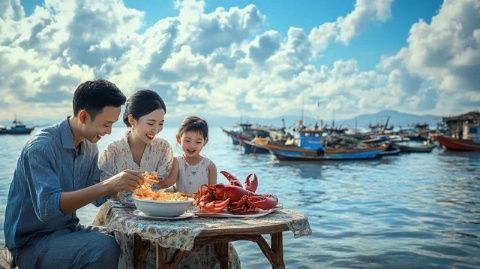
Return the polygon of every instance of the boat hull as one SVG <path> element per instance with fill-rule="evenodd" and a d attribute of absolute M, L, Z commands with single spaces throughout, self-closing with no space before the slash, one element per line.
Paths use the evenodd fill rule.
<path fill-rule="evenodd" d="M 239 139 L 237 137 L 237 133 L 233 131 L 231 131 L 221 128 L 223 132 L 229 136 L 232 140 L 232 144 L 235 145 L 239 145 L 240 143 Z"/>
<path fill-rule="evenodd" d="M 381 154 L 384 150 L 384 148 L 351 149 L 333 149 L 317 150 L 301 148 L 296 146 L 283 146 L 269 143 L 263 146 L 267 148 L 280 160 L 299 160 L 306 161 L 343 160 L 354 160 L 373 159 L 381 157 Z"/>
<path fill-rule="evenodd" d="M 244 148 L 244 153 L 247 154 L 253 154 L 251 153 L 258 154 L 267 154 L 271 152 L 266 148 L 262 146 L 256 145 L 255 143 L 248 140 L 244 140 L 242 144 L 242 145 Z"/>
<path fill-rule="evenodd" d="M 420 145 L 416 146 L 404 145 L 398 145 L 399 148 L 402 153 L 429 153 L 437 146 L 433 145 Z"/>
<path fill-rule="evenodd" d="M 0 135 L 26 135 L 30 134 L 33 130 L 35 128 L 28 128 L 20 130 L 10 129 L 4 129 L 0 130 Z"/>
<path fill-rule="evenodd" d="M 467 140 L 457 139 L 440 135 L 433 138 L 437 141 L 448 150 L 461 151 L 480 151 L 480 144 L 475 142 L 471 140 Z"/>

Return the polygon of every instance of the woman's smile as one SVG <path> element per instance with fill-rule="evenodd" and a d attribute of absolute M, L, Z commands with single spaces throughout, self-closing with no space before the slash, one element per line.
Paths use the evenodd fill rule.
<path fill-rule="evenodd" d="M 155 136 L 156 135 L 146 134 L 146 136 L 149 140 L 153 140 Z"/>

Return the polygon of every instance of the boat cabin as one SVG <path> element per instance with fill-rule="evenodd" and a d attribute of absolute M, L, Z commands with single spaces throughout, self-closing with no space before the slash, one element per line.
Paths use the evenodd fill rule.
<path fill-rule="evenodd" d="M 472 140 L 477 143 L 480 143 L 480 125 L 478 126 L 471 126 L 465 125 L 464 127 L 462 140 L 463 139 Z"/>
<path fill-rule="evenodd" d="M 323 131 L 319 130 L 314 130 L 304 129 L 299 131 L 299 147 L 308 149 L 312 149 L 316 150 L 323 149 L 322 141 L 321 141 L 323 133 Z"/>
<path fill-rule="evenodd" d="M 479 141 L 479 131 L 478 129 L 480 125 L 480 112 L 476 111 L 472 111 L 467 113 L 456 116 L 444 117 L 442 121 L 446 124 L 451 136 L 451 137 L 461 139 L 469 139 Z"/>

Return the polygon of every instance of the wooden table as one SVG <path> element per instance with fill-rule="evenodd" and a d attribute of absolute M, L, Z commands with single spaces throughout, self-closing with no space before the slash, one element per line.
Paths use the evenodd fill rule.
<path fill-rule="evenodd" d="M 221 268 L 228 268 L 228 248 L 229 242 L 241 240 L 256 242 L 262 252 L 274 268 L 285 268 L 283 253 L 283 232 L 291 230 L 296 237 L 312 234 L 307 219 L 303 213 L 284 209 L 280 209 L 268 215 L 257 218 L 214 218 L 198 217 L 182 220 L 149 220 L 138 218 L 132 214 L 133 209 L 112 208 L 109 213 L 105 224 L 108 229 L 123 233 L 129 233 L 134 235 L 134 265 L 136 269 L 143 268 L 150 247 L 156 247 L 157 268 L 176 268 L 182 259 L 189 252 L 197 249 L 207 244 L 214 244 L 220 262 Z M 179 231 L 186 232 L 191 239 L 189 244 L 179 246 L 175 245 L 176 240 L 169 240 L 165 235 L 174 234 Z M 172 247 L 177 249 L 172 260 L 168 262 L 165 260 L 166 254 L 166 248 Z M 270 245 L 265 239 L 263 235 L 270 235 L 271 239 Z"/>

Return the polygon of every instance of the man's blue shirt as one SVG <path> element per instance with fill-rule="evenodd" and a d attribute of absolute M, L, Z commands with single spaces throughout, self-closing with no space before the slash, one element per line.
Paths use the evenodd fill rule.
<path fill-rule="evenodd" d="M 96 144 L 84 140 L 77 151 L 75 147 L 72 132 L 67 118 L 58 124 L 42 130 L 29 140 L 21 152 L 10 188 L 6 210 L 4 227 L 6 246 L 11 250 L 19 248 L 42 236 L 61 229 L 73 229 L 80 223 L 75 213 L 63 214 L 60 208 L 60 201 L 61 193 L 79 190 L 99 182 L 100 174 L 97 163 L 98 151 Z M 96 200 L 96 206 L 104 202 L 105 198 Z"/>

